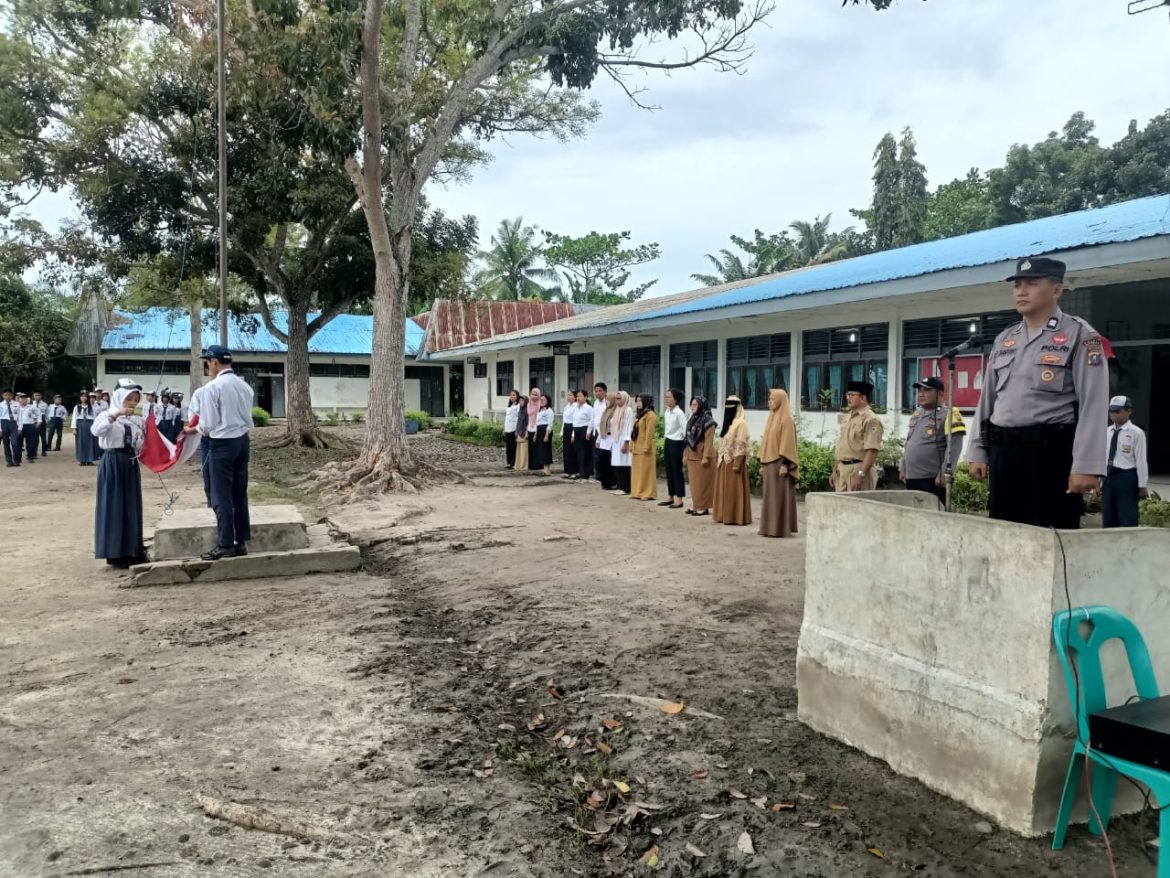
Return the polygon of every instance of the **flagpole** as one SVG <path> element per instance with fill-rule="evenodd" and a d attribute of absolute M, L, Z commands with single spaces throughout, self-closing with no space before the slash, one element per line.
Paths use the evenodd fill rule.
<path fill-rule="evenodd" d="M 226 17 L 225 0 L 217 0 L 217 72 L 218 184 L 217 188 L 218 212 L 218 280 L 219 302 L 219 344 L 228 347 L 227 290 L 228 266 L 227 237 L 227 163 L 225 41 L 226 37 Z"/>

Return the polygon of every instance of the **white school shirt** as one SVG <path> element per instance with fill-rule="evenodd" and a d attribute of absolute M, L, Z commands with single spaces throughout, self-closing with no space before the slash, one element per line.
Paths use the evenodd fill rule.
<path fill-rule="evenodd" d="M 108 410 L 112 404 L 108 401 L 104 400 L 100 400 L 92 404 L 95 413 L 99 413 Z"/>
<path fill-rule="evenodd" d="M 55 404 L 50 404 L 47 413 L 46 417 L 50 419 L 55 418 L 59 418 L 64 419 L 67 415 L 67 410 L 63 405 Z"/>
<path fill-rule="evenodd" d="M 605 410 L 606 404 L 604 400 L 595 400 L 592 406 L 592 415 L 589 436 L 597 439 L 600 428 L 600 424 L 602 416 Z"/>
<path fill-rule="evenodd" d="M 121 416 L 114 419 L 115 413 L 107 410 L 100 413 L 95 417 L 91 430 L 93 436 L 97 439 L 99 447 L 104 450 L 113 450 L 125 448 L 125 426 L 129 425 L 131 429 L 131 441 L 133 450 L 137 453 L 142 447 L 145 436 L 144 418 L 139 416 Z"/>
<path fill-rule="evenodd" d="M 592 424 L 594 413 L 593 408 L 588 404 L 577 404 L 572 415 L 572 424 L 574 428 L 588 428 Z"/>
<path fill-rule="evenodd" d="M 542 426 L 551 427 L 554 422 L 555 412 L 550 406 L 539 410 L 536 420 L 536 426 Z"/>
<path fill-rule="evenodd" d="M 168 404 L 165 409 L 164 416 L 164 420 L 171 421 L 175 420 L 179 417 L 180 409 L 172 404 Z"/>
<path fill-rule="evenodd" d="M 667 408 L 664 414 L 664 438 L 671 440 L 683 440 L 685 437 L 685 430 L 687 421 L 687 417 L 679 406 L 675 406 L 673 409 Z"/>
<path fill-rule="evenodd" d="M 228 367 L 201 389 L 203 395 L 199 404 L 200 422 L 197 427 L 200 434 L 215 439 L 237 438 L 250 432 L 253 427 L 252 414 L 254 390 Z"/>
<path fill-rule="evenodd" d="M 46 420 L 48 416 L 47 413 L 49 406 L 49 404 L 43 400 L 39 401 L 34 401 L 30 404 L 37 409 L 39 418 L 42 422 Z"/>
<path fill-rule="evenodd" d="M 1106 455 L 1115 430 L 1119 432 L 1117 450 L 1113 460 L 1113 469 L 1137 470 L 1138 488 L 1147 488 L 1148 474 L 1148 466 L 1146 450 L 1146 438 L 1143 430 L 1130 421 L 1119 427 L 1111 424 L 1107 429 Z"/>
<path fill-rule="evenodd" d="M 611 433 L 613 437 L 612 455 L 611 462 L 614 467 L 627 467 L 632 465 L 632 449 L 628 447 L 625 452 L 621 451 L 623 443 L 630 442 L 632 438 L 632 429 L 637 416 L 632 406 L 627 406 L 623 412 L 619 422 L 615 417 L 610 420 Z"/>
<path fill-rule="evenodd" d="M 19 407 L 19 413 L 17 419 L 19 426 L 37 426 L 41 421 L 39 408 L 35 404 Z"/>
<path fill-rule="evenodd" d="M 14 401 L 0 401 L 0 420 L 5 420 L 14 421 L 18 420 L 19 414 L 19 405 Z"/>
<path fill-rule="evenodd" d="M 517 428 L 519 408 L 519 403 L 515 404 L 509 404 L 506 408 L 504 423 L 504 433 L 515 433 Z"/>
<path fill-rule="evenodd" d="M 84 408 L 79 404 L 74 407 L 71 424 L 71 428 L 76 429 L 79 421 L 92 421 L 95 413 L 93 409 L 92 404 Z"/>
<path fill-rule="evenodd" d="M 575 402 L 567 403 L 562 412 L 562 425 L 572 427 L 578 404 Z"/>

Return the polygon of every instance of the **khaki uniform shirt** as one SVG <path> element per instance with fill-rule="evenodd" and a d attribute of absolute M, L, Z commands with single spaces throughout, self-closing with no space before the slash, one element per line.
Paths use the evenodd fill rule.
<path fill-rule="evenodd" d="M 968 459 L 975 464 L 988 462 L 985 421 L 1004 428 L 1076 423 L 1071 473 L 1102 475 L 1107 454 L 1106 431 L 1101 428 L 1108 422 L 1109 377 L 1101 337 L 1086 321 L 1057 310 L 1037 336 L 1029 341 L 1023 321 L 999 334 L 989 355 L 980 399 L 970 434 Z"/>
<path fill-rule="evenodd" d="M 867 450 L 880 451 L 883 435 L 883 424 L 870 407 L 867 406 L 859 410 L 849 412 L 842 423 L 840 433 L 835 452 L 835 460 L 839 462 L 846 460 L 861 460 Z"/>

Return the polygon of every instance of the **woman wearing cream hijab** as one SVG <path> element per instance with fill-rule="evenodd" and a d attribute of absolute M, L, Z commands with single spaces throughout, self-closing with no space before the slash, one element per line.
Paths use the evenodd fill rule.
<path fill-rule="evenodd" d="M 758 454 L 763 492 L 763 500 L 759 533 L 768 537 L 790 537 L 797 532 L 796 496 L 798 481 L 798 455 L 796 430 L 788 396 L 783 389 L 771 389 L 769 393 L 769 414 L 761 440 Z"/>
<path fill-rule="evenodd" d="M 751 523 L 750 489 L 747 459 L 751 452 L 750 438 L 742 402 L 738 396 L 731 395 L 725 401 L 724 420 L 721 435 L 716 473 L 713 514 L 714 521 L 725 524 L 741 526 Z"/>

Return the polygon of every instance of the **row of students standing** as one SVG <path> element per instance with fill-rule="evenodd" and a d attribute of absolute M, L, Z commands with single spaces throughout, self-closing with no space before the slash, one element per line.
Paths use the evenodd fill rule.
<path fill-rule="evenodd" d="M 550 477 L 553 458 L 553 439 L 555 414 L 550 397 L 538 388 L 532 388 L 528 396 L 523 396 L 515 389 L 510 390 L 505 417 L 506 468 L 534 471 Z"/>
<path fill-rule="evenodd" d="M 689 416 L 681 409 L 682 392 L 671 388 L 666 394 L 663 419 L 665 443 L 664 452 L 668 498 L 657 505 L 672 509 L 685 509 L 686 473 L 691 485 L 691 507 L 685 514 L 743 527 L 752 523 L 749 470 L 752 445 L 742 401 L 734 394 L 726 399 L 721 430 L 706 399 L 692 398 Z M 564 450 L 564 478 L 579 482 L 597 481 L 602 489 L 643 501 L 657 501 L 656 435 L 659 418 L 652 395 L 638 394 L 633 399 L 623 390 L 610 394 L 605 383 L 596 384 L 592 403 L 585 390 L 567 390 L 562 418 L 562 442 Z M 757 454 L 764 494 L 759 534 L 772 537 L 789 537 L 797 532 L 796 502 L 799 477 L 796 429 L 788 396 L 782 388 L 769 391 L 769 413 Z M 529 447 L 541 454 L 539 466 L 526 465 L 547 472 L 551 457 L 552 418 L 549 397 L 535 388 L 526 399 L 513 389 L 505 416 L 507 468 L 525 468 L 524 455 Z M 545 419 L 542 426 L 532 427 L 533 404 L 536 399 Z M 718 452 L 715 448 L 716 430 L 720 430 Z"/>
<path fill-rule="evenodd" d="M 31 463 L 52 450 L 60 451 L 64 420 L 67 414 L 60 395 L 54 396 L 51 403 L 45 401 L 41 392 L 34 392 L 31 397 L 23 392 L 15 394 L 9 389 L 4 389 L 0 396 L 0 441 L 3 445 L 6 467 L 19 467 L 26 458 Z"/>

